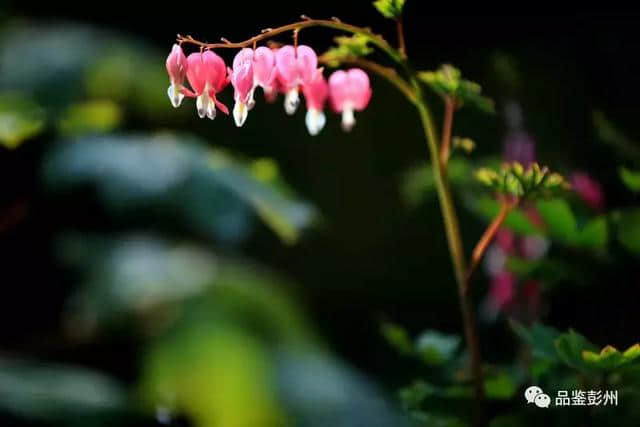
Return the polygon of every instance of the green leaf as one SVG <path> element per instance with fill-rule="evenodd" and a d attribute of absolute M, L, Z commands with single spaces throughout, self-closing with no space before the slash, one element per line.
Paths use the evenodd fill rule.
<path fill-rule="evenodd" d="M 517 233 L 523 235 L 542 234 L 542 230 L 537 226 L 526 216 L 522 210 L 518 209 L 513 209 L 505 219 L 504 226 Z M 497 215 L 500 209 L 500 204 L 495 200 L 489 197 L 479 197 L 474 202 L 472 208 L 480 215 L 489 221 Z"/>
<path fill-rule="evenodd" d="M 44 111 L 36 104 L 32 101 L 16 93 L 0 93 L 0 143 L 9 149 L 15 149 L 25 141 L 41 133 L 44 128 L 45 122 L 45 118 Z"/>
<path fill-rule="evenodd" d="M 372 3 L 378 11 L 385 17 L 391 19 L 398 19 L 402 15 L 402 11 L 406 0 L 377 0 Z"/>
<path fill-rule="evenodd" d="M 410 206 L 415 206 L 434 195 L 436 190 L 433 170 L 430 164 L 423 164 L 409 170 L 404 177 L 402 184 L 402 192 L 405 202 Z M 467 158 L 454 157 L 449 160 L 448 167 L 448 177 L 451 186 L 463 188 L 471 183 L 471 164 Z"/>
<path fill-rule="evenodd" d="M 125 411 L 128 405 L 127 392 L 123 385 L 105 375 L 85 368 L 63 365 L 42 363 L 30 361 L 6 359 L 0 360 L 0 409 L 19 416 L 44 420 L 62 422 L 70 418 L 93 416 L 103 413 L 111 413 Z"/>
<path fill-rule="evenodd" d="M 575 245 L 581 247 L 595 249 L 602 248 L 607 245 L 608 237 L 608 226 L 606 217 L 602 216 L 598 216 L 589 220 L 585 226 L 577 231 L 575 237 L 571 243 Z"/>
<path fill-rule="evenodd" d="M 322 61 L 331 67 L 337 67 L 344 61 L 357 57 L 363 57 L 373 52 L 373 48 L 369 46 L 370 39 L 366 35 L 360 34 L 355 34 L 352 36 L 343 36 L 335 37 L 334 40 L 337 44 L 337 46 L 331 48 L 322 55 Z"/>
<path fill-rule="evenodd" d="M 415 345 L 416 351 L 424 362 L 430 365 L 438 365 L 448 361 L 453 357 L 460 345 L 461 340 L 459 336 L 455 335 L 444 334 L 434 330 L 427 330 L 422 333 L 416 338 Z"/>
<path fill-rule="evenodd" d="M 414 345 L 407 331 L 402 326 L 389 322 L 384 322 L 381 326 L 381 333 L 389 344 L 400 353 L 406 355 L 412 354 L 414 350 Z"/>
<path fill-rule="evenodd" d="M 566 242 L 574 241 L 577 231 L 577 222 L 568 203 L 562 199 L 553 199 L 549 200 L 539 200 L 536 205 L 539 213 L 547 227 L 551 236 Z"/>
<path fill-rule="evenodd" d="M 562 334 L 554 328 L 543 325 L 539 323 L 535 323 L 528 328 L 511 318 L 509 324 L 514 332 L 532 348 L 532 355 L 536 358 L 544 359 L 552 362 L 559 361 L 555 345 L 555 340 Z"/>
<path fill-rule="evenodd" d="M 170 220 L 173 224 L 181 222 L 208 236 L 212 235 L 226 241 L 238 241 L 248 234 L 252 211 L 287 244 L 295 243 L 304 227 L 308 226 L 315 217 L 315 210 L 308 204 L 297 199 L 278 177 L 276 164 L 262 159 L 258 163 L 246 162 L 224 151 L 210 149 L 203 142 L 192 137 L 168 134 L 162 134 L 154 137 L 134 135 L 82 137 L 55 146 L 45 161 L 45 182 L 54 190 L 70 190 L 89 185 L 94 187 L 106 207 L 115 215 L 146 214 L 154 218 Z"/>
<path fill-rule="evenodd" d="M 621 179 L 628 189 L 634 192 L 640 192 L 640 171 L 628 169 L 624 167 L 620 167 L 618 171 Z"/>
<path fill-rule="evenodd" d="M 596 347 L 582 335 L 573 330 L 570 329 L 568 333 L 564 333 L 554 340 L 554 343 L 559 359 L 567 365 L 582 372 L 589 372 L 590 367 L 585 361 L 582 355 L 584 351 L 594 351 Z"/>
<path fill-rule="evenodd" d="M 64 113 L 58 123 L 58 128 L 63 135 L 77 135 L 91 133 L 104 133 L 112 131 L 118 127 L 122 121 L 122 112 L 119 106 L 115 103 L 109 100 L 96 100 L 71 105 Z"/>
<path fill-rule="evenodd" d="M 468 80 L 462 79 L 460 70 L 449 64 L 445 64 L 435 71 L 422 71 L 418 73 L 418 78 L 438 94 L 443 97 L 454 99 L 458 107 L 467 104 L 474 106 L 482 111 L 490 113 L 495 112 L 494 103 L 490 98 L 486 97 L 481 94 L 482 90 L 480 85 L 474 82 Z"/>
<path fill-rule="evenodd" d="M 500 371 L 492 375 L 487 376 L 484 383 L 484 387 L 486 396 L 491 399 L 497 399 L 506 400 L 512 398 L 516 393 L 518 386 L 510 374 L 504 371 Z"/>
<path fill-rule="evenodd" d="M 640 255 L 640 208 L 630 208 L 619 212 L 615 216 L 617 219 L 617 237 L 620 243 L 627 249 L 637 255 Z"/>
<path fill-rule="evenodd" d="M 160 405 L 173 412 L 186 414 L 196 427 L 212 427 L 220 425 L 241 426 L 284 425 L 284 414 L 270 381 L 273 368 L 264 349 L 257 340 L 243 330 L 229 324 L 204 324 L 190 323 L 182 326 L 171 335 L 164 337 L 149 350 L 144 359 L 142 376 L 139 387 L 139 395 L 151 412 Z"/>
<path fill-rule="evenodd" d="M 582 356 L 587 365 L 592 368 L 603 371 L 611 371 L 640 360 L 640 343 L 636 343 L 623 352 L 622 353 L 614 347 L 609 345 L 606 346 L 598 352 L 586 350 L 582 352 Z"/>

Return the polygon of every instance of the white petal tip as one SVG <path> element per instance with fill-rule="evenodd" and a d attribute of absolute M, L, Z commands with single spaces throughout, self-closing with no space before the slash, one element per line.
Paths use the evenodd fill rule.
<path fill-rule="evenodd" d="M 249 106 L 241 101 L 236 101 L 233 111 L 233 115 L 236 126 L 239 127 L 243 126 L 247 118 L 248 114 Z"/>
<path fill-rule="evenodd" d="M 355 119 L 353 109 L 349 108 L 345 108 L 342 113 L 342 129 L 346 132 L 350 132 L 353 128 L 355 124 Z"/>
<path fill-rule="evenodd" d="M 174 108 L 178 108 L 180 106 L 184 96 L 181 92 L 181 88 L 176 86 L 175 87 L 173 84 L 169 86 L 168 91 L 168 96 L 170 100 L 171 104 Z"/>
<path fill-rule="evenodd" d="M 286 114 L 290 115 L 294 115 L 300 103 L 299 94 L 297 88 L 291 90 L 287 93 L 285 97 L 284 106 Z"/>
<path fill-rule="evenodd" d="M 321 111 L 311 109 L 307 111 L 305 118 L 305 123 L 310 134 L 310 135 L 314 136 L 318 135 L 325 125 L 326 121 L 326 115 Z"/>

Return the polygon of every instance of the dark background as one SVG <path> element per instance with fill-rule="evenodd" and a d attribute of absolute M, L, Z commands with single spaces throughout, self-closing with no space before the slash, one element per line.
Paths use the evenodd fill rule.
<path fill-rule="evenodd" d="M 414 110 L 384 82 L 373 79 L 374 95 L 369 109 L 358 116 L 358 124 L 351 135 L 343 135 L 334 116 L 320 138 L 308 138 L 302 120 L 292 121 L 283 115 L 279 106 L 261 106 L 242 129 L 236 131 L 231 120 L 191 121 L 192 131 L 249 156 L 269 155 L 278 160 L 285 177 L 299 193 L 314 202 L 323 214 L 324 222 L 306 234 L 299 245 L 285 249 L 266 229 L 260 229 L 240 251 L 287 274 L 298 284 L 297 293 L 321 331 L 340 355 L 379 379 L 396 384 L 405 380 L 387 367 L 397 357 L 379 336 L 378 321 L 389 318 L 416 332 L 426 327 L 453 332 L 461 330 L 455 291 L 440 215 L 433 201 L 412 212 L 405 207 L 398 193 L 403 172 L 426 158 L 427 151 Z M 632 138 L 639 136 L 638 117 L 640 39 L 637 16 L 568 15 L 564 16 L 448 16 L 436 14 L 430 2 L 408 0 L 405 17 L 408 52 L 417 69 L 433 69 L 445 61 L 457 65 L 467 77 L 483 84 L 484 92 L 496 99 L 499 113 L 504 97 L 513 96 L 523 104 L 526 128 L 536 138 L 540 161 L 558 169 L 585 169 L 604 184 L 608 207 L 633 202 L 621 192 L 612 155 L 596 139 L 591 118 L 593 109 L 603 110 Z M 71 280 L 53 260 L 51 239 L 61 227 L 81 224 L 94 229 L 116 230 L 119 226 L 100 216 L 97 208 L 70 200 L 52 207 L 45 202 L 38 186 L 37 172 L 41 147 L 36 143 L 0 158 L 2 226 L 0 241 L 2 293 L 0 300 L 0 348 L 26 350 L 53 358 L 101 359 L 113 369 L 130 373 L 126 348 L 96 349 L 94 353 L 66 355 L 57 350 L 51 334 L 58 329 L 59 314 Z M 327 1 L 314 3 L 256 2 L 158 3 L 141 6 L 123 2 L 89 2 L 76 4 L 12 2 L 4 12 L 4 18 L 27 18 L 34 21 L 69 20 L 127 32 L 168 50 L 177 32 L 212 41 L 222 36 L 234 41 L 250 37 L 263 28 L 293 22 L 302 12 L 317 19 L 336 15 L 346 22 L 369 26 L 395 42 L 394 26 L 365 2 Z M 625 347 L 637 339 L 638 269 L 627 259 L 623 269 L 582 261 L 590 279 L 588 284 L 567 283 L 544 295 L 547 309 L 543 321 L 559 328 L 575 327 L 600 345 L 610 343 Z M 501 151 L 505 131 L 503 117 L 465 111 L 456 118 L 456 134 L 472 136 L 477 142 L 479 155 Z M 522 83 L 513 90 L 496 79 L 493 65 L 496 54 L 510 54 L 517 64 Z M 497 360 L 507 357 L 498 347 L 509 338 L 503 323 L 482 326 L 486 358 Z M 483 223 L 461 208 L 461 221 L 467 251 L 483 230 Z M 322 51 L 330 45 L 333 34 L 324 28 L 303 30 L 300 40 Z M 475 286 L 478 301 L 486 291 L 486 279 L 480 274 Z M 149 123 L 127 122 L 126 127 L 134 131 Z"/>

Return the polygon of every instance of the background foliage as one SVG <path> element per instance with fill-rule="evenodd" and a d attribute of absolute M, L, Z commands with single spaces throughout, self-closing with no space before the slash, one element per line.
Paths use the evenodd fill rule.
<path fill-rule="evenodd" d="M 158 423 L 249 426 L 272 425 L 337 426 L 465 425 L 470 402 L 453 279 L 421 134 L 413 109 L 387 83 L 373 79 L 374 98 L 351 134 L 343 134 L 333 116 L 319 138 L 308 137 L 301 116 L 285 117 L 280 104 L 259 103 L 242 130 L 220 117 L 214 122 L 198 120 L 190 104 L 175 111 L 167 101 L 163 62 L 175 33 L 241 39 L 304 13 L 316 18 L 333 16 L 376 29 L 393 41 L 393 24 L 367 2 L 323 2 L 285 13 L 268 5 L 255 6 L 250 14 L 240 6 L 203 4 L 171 19 L 115 6 L 11 5 L 0 13 L 0 247 L 3 293 L 0 305 L 0 420 L 8 425 L 153 425 Z M 639 417 L 637 332 L 640 152 L 636 119 L 638 38 L 633 19 L 594 17 L 439 17 L 417 1 L 405 4 L 408 53 L 421 70 L 438 70 L 442 63 L 453 63 L 495 100 L 495 115 L 465 107 L 455 117 L 455 135 L 475 141 L 472 153 L 457 149 L 448 167 L 459 207 L 467 251 L 499 206 L 473 174 L 481 167 L 498 168 L 508 129 L 507 107 L 515 102 L 521 107 L 524 130 L 535 140 L 539 162 L 566 175 L 585 170 L 603 186 L 606 205 L 593 210 L 575 194 L 538 201 L 535 206 L 543 223 L 532 221 L 522 208 L 511 213 L 505 224 L 519 236 L 545 236 L 551 244 L 546 256 L 534 260 L 511 257 L 507 266 L 523 281 L 534 279 L 542 282 L 542 304 L 536 320 L 507 313 L 481 317 L 481 335 L 488 374 L 485 386 L 493 425 L 636 424 Z M 525 405 L 521 392 L 533 381 L 547 390 L 605 387 L 620 389 L 620 406 L 587 412 L 575 408 L 540 411 Z M 303 40 L 323 52 L 335 35 L 319 29 L 301 32 Z M 486 301 L 489 279 L 480 271 L 473 294 L 480 306 Z M 405 2 L 379 2 L 375 6 L 391 12 Z M 360 43 L 343 49 L 369 49 Z"/>

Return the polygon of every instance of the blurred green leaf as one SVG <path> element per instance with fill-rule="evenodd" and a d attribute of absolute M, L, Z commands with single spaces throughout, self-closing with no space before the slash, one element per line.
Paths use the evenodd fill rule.
<path fill-rule="evenodd" d="M 554 340 L 556 351 L 561 361 L 573 368 L 583 372 L 588 372 L 590 367 L 585 361 L 582 356 L 583 351 L 594 351 L 596 347 L 582 335 L 573 330 L 570 329 L 568 333 L 564 333 Z"/>
<path fill-rule="evenodd" d="M 397 19 L 401 17 L 403 8 L 406 0 L 377 0 L 372 3 L 378 11 L 385 17 L 391 19 Z"/>
<path fill-rule="evenodd" d="M 384 337 L 391 346 L 400 353 L 407 355 L 412 354 L 414 350 L 414 345 L 407 331 L 399 325 L 389 322 L 384 322 L 381 326 L 381 332 Z"/>
<path fill-rule="evenodd" d="M 624 167 L 620 167 L 618 171 L 621 179 L 628 189 L 634 192 L 640 192 L 640 171 L 636 170 L 632 170 Z"/>
<path fill-rule="evenodd" d="M 176 310 L 198 314 L 198 309 L 219 317 L 236 319 L 256 325 L 256 333 L 282 343 L 305 347 L 313 344 L 315 340 L 305 318 L 283 288 L 287 283 L 272 272 L 249 263 L 216 256 L 196 245 L 179 244 L 148 235 L 125 235 L 110 239 L 95 237 L 70 235 L 60 240 L 57 250 L 67 265 L 76 268 L 83 280 L 68 302 L 66 321 L 67 331 L 74 336 L 87 336 L 95 332 L 90 328 L 104 328 L 105 324 L 116 322 L 135 313 L 137 321 L 147 319 L 164 312 Z M 206 317 L 205 322 L 218 320 Z"/>
<path fill-rule="evenodd" d="M 44 129 L 45 121 L 45 115 L 43 110 L 35 103 L 24 96 L 17 93 L 6 93 L 0 93 L 0 144 L 10 149 L 15 149 L 23 142 L 37 135 Z"/>
<path fill-rule="evenodd" d="M 422 71 L 418 73 L 419 79 L 441 96 L 453 99 L 457 106 L 470 105 L 474 106 L 480 110 L 489 113 L 493 113 L 495 109 L 493 100 L 481 94 L 481 86 L 474 82 L 461 78 L 461 71 L 449 64 L 445 64 L 435 71 Z"/>
<path fill-rule="evenodd" d="M 58 129 L 64 135 L 77 135 L 91 133 L 105 133 L 116 129 L 121 123 L 123 114 L 119 106 L 114 102 L 107 100 L 96 100 L 70 105 L 58 122 Z"/>
<path fill-rule="evenodd" d="M 0 409 L 22 417 L 61 422 L 91 416 L 125 411 L 128 405 L 127 393 L 123 385 L 104 375 L 84 368 L 62 365 L 47 364 L 22 360 L 0 359 Z"/>
<path fill-rule="evenodd" d="M 225 151 L 208 149 L 201 141 L 194 138 L 169 134 L 163 134 L 153 137 L 132 135 L 120 136 L 85 137 L 55 147 L 45 160 L 44 175 L 45 181 L 51 188 L 60 190 L 71 189 L 89 184 L 95 187 L 106 206 L 121 215 L 133 213 L 168 218 L 175 225 L 176 219 L 182 219 L 185 225 L 228 241 L 240 240 L 247 232 L 247 210 L 253 210 L 285 243 L 294 244 L 303 228 L 310 224 L 316 213 L 311 206 L 293 197 L 290 191 L 283 191 L 281 182 L 273 179 L 269 182 L 257 177 L 251 167 Z"/>
<path fill-rule="evenodd" d="M 593 111 L 593 122 L 599 138 L 604 142 L 611 145 L 620 158 L 626 161 L 632 160 L 636 162 L 636 164 L 640 164 L 640 149 L 637 143 L 629 138 L 608 119 L 602 111 Z"/>
<path fill-rule="evenodd" d="M 518 388 L 518 386 L 511 376 L 506 371 L 501 371 L 487 377 L 484 384 L 486 396 L 491 399 L 497 399 L 504 400 L 512 398 L 515 394 Z"/>
<path fill-rule="evenodd" d="M 514 209 L 509 214 L 504 222 L 504 226 L 519 234 L 527 235 L 536 234 L 542 234 L 542 230 L 529 219 L 521 209 Z M 473 209 L 480 215 L 490 221 L 492 219 L 497 215 L 500 209 L 500 206 L 498 202 L 490 197 L 485 196 L 483 197 L 478 197 L 473 203 Z"/>
<path fill-rule="evenodd" d="M 577 222 L 568 203 L 562 199 L 554 199 L 550 200 L 541 200 L 536 203 L 537 209 L 545 224 L 548 228 L 550 235 L 565 241 L 571 241 L 574 237 L 577 231 Z"/>
<path fill-rule="evenodd" d="M 606 218 L 603 216 L 599 216 L 589 220 L 582 228 L 578 230 L 575 237 L 571 243 L 580 247 L 597 249 L 605 247 L 608 241 L 608 226 Z"/>
<path fill-rule="evenodd" d="M 352 36 L 341 36 L 334 38 L 337 46 L 331 48 L 322 55 L 323 62 L 332 67 L 337 67 L 344 61 L 357 57 L 363 57 L 373 52 L 373 48 L 369 46 L 370 38 L 361 34 L 356 34 Z"/>
<path fill-rule="evenodd" d="M 219 324 L 213 325 L 189 324 L 157 342 L 148 352 L 145 358 L 140 386 L 140 398 L 151 408 L 164 407 L 171 413 L 186 414 L 196 427 L 214 427 L 222 425 L 245 427 L 253 427 L 281 425 L 285 422 L 285 416 L 275 394 L 276 390 L 271 378 L 272 369 L 268 356 L 257 340 L 248 335 L 242 330 L 230 325 Z"/>
<path fill-rule="evenodd" d="M 409 206 L 413 207 L 435 195 L 435 182 L 432 167 L 428 164 L 423 164 L 412 168 L 404 175 L 402 183 L 402 190 L 403 198 Z M 449 161 L 447 169 L 450 185 L 454 187 L 460 187 L 467 186 L 472 181 L 471 176 L 472 165 L 468 159 L 459 157 L 452 157 Z"/>
<path fill-rule="evenodd" d="M 629 208 L 616 213 L 617 224 L 617 237 L 619 242 L 627 249 L 635 254 L 640 254 L 640 208 Z"/>
<path fill-rule="evenodd" d="M 533 356 L 555 362 L 559 360 L 556 350 L 555 341 L 561 334 L 559 331 L 551 327 L 545 326 L 539 323 L 533 323 L 530 327 L 526 327 L 512 318 L 509 323 L 513 331 L 524 341 L 531 347 Z"/>
<path fill-rule="evenodd" d="M 597 352 L 586 350 L 582 352 L 582 356 L 587 365 L 592 368 L 603 371 L 610 371 L 640 360 L 640 344 L 636 343 L 625 351 L 621 352 L 612 346 L 606 346 Z"/>
<path fill-rule="evenodd" d="M 444 334 L 434 330 L 426 330 L 419 335 L 416 339 L 415 344 L 416 351 L 424 362 L 430 365 L 438 365 L 448 361 L 454 356 L 460 345 L 461 340 L 459 336 L 455 335 Z"/>
<path fill-rule="evenodd" d="M 127 105 L 133 106 L 132 110 L 138 112 L 151 115 L 157 120 L 158 115 L 177 114 L 166 97 L 166 88 L 170 84 L 164 67 L 158 67 L 157 58 L 162 56 L 162 53 L 135 41 L 114 43 L 95 60 L 86 71 L 85 80 L 85 85 L 87 93 L 90 97 L 104 99 L 111 99 Z"/>
<path fill-rule="evenodd" d="M 511 255 L 507 260 L 506 266 L 507 270 L 513 272 L 521 279 L 530 279 L 541 280 L 547 285 L 566 280 L 571 277 L 572 272 L 569 265 L 562 260 L 548 257 L 543 257 L 536 259 L 525 259 Z"/>

